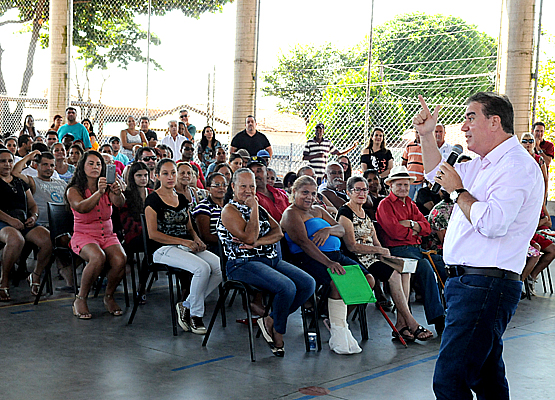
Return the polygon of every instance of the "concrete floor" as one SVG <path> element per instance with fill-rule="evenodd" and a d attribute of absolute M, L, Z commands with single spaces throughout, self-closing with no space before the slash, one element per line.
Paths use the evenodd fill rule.
<path fill-rule="evenodd" d="M 244 316 L 239 300 L 228 311 L 228 326 L 224 329 L 218 319 L 207 347 L 201 348 L 202 337 L 180 330 L 177 337 L 172 336 L 166 280 L 162 277 L 148 296 L 147 304 L 140 307 L 133 325 L 126 325 L 131 309 L 126 309 L 123 317 L 113 317 L 104 310 L 101 298 L 88 300 L 93 320 L 83 321 L 72 316 L 70 295 L 47 296 L 38 306 L 32 305 L 28 285 L 23 282 L 11 291 L 14 302 L 0 305 L 2 367 L 0 371 L 0 397 L 4 400 L 33 398 L 50 399 L 256 399 L 312 399 L 298 391 L 300 387 L 317 386 L 328 389 L 330 394 L 320 398 L 339 399 L 433 399 L 431 382 L 440 339 L 410 344 L 408 350 L 391 341 L 391 331 L 375 307 L 367 307 L 370 339 L 362 344 L 363 352 L 357 355 L 341 356 L 329 351 L 327 344 L 328 334 L 322 324 L 323 348 L 321 352 L 304 353 L 300 312 L 290 316 L 285 340 L 286 356 L 282 360 L 273 356 L 262 338 L 256 339 L 257 362 L 250 362 L 247 327 L 234 322 L 235 318 Z M 552 361 L 555 344 L 548 339 L 555 331 L 555 300 L 539 287 L 538 296 L 522 301 L 505 335 L 505 357 L 512 398 L 549 399 L 555 391 L 554 368 Z M 212 293 L 207 302 L 206 325 L 216 303 L 216 295 Z M 422 307 L 419 303 L 412 305 L 415 317 L 424 325 L 425 320 Z M 355 338 L 360 339 L 359 323 L 350 323 Z M 124 307 L 123 293 L 116 293 L 116 300 Z"/>

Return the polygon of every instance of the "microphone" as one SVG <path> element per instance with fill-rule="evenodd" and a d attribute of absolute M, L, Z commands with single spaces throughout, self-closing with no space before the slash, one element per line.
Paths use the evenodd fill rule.
<path fill-rule="evenodd" d="M 454 145 L 451 153 L 447 159 L 446 161 L 449 165 L 453 166 L 456 162 L 463 150 L 461 145 L 457 144 L 455 145 Z M 437 194 L 442 186 L 440 184 L 436 182 L 431 189 L 432 193 Z"/>

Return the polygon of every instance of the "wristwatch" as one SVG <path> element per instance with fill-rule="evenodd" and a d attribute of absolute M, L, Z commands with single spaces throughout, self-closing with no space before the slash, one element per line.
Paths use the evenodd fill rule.
<path fill-rule="evenodd" d="M 410 228 L 413 229 L 414 229 L 415 224 L 413 220 L 410 220 Z"/>
<path fill-rule="evenodd" d="M 39 214 L 38 213 L 33 213 L 33 214 L 36 218 L 37 220 L 39 216 Z"/>
<path fill-rule="evenodd" d="M 457 189 L 450 194 L 450 196 L 451 200 L 455 203 L 457 203 L 457 201 L 460 195 L 461 194 L 465 192 L 469 192 L 465 189 L 463 188 L 461 189 Z"/>

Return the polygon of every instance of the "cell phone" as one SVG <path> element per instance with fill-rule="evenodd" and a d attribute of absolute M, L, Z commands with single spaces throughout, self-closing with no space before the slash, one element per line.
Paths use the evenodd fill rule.
<path fill-rule="evenodd" d="M 116 176 L 116 169 L 115 165 L 111 164 L 106 166 L 106 176 L 107 184 L 112 184 L 115 182 Z"/>

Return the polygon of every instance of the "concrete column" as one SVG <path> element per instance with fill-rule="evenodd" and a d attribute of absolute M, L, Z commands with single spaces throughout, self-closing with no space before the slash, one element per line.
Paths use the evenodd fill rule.
<path fill-rule="evenodd" d="M 65 110 L 69 105 L 70 62 L 70 48 L 72 37 L 72 13 L 73 9 L 71 0 L 50 0 L 49 19 L 49 32 L 50 30 L 49 44 L 51 57 L 50 66 L 50 84 L 48 104 L 49 123 L 53 121 L 53 117 L 57 114 L 64 116 Z"/>
<path fill-rule="evenodd" d="M 519 135 L 530 130 L 530 121 L 532 86 L 532 75 L 534 43 L 535 0 L 502 0 L 502 8 L 499 47 L 497 91 L 501 94 L 506 94 L 512 102 L 515 115 L 515 133 Z"/>
<path fill-rule="evenodd" d="M 258 9 L 257 11 L 258 0 L 237 0 L 236 33 L 236 42 L 234 66 L 234 82 L 233 109 L 231 129 L 231 137 L 245 128 L 245 119 L 247 115 L 255 115 L 256 78 L 257 66 L 257 27 Z"/>

